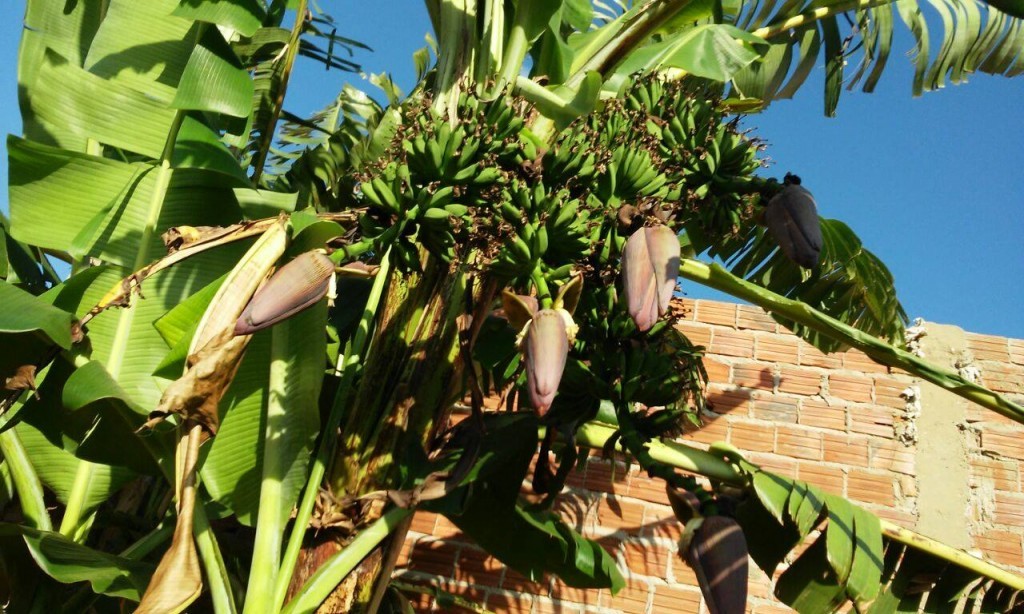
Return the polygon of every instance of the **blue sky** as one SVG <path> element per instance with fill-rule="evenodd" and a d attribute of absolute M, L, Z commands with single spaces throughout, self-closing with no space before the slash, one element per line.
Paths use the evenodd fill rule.
<path fill-rule="evenodd" d="M 793 101 L 778 101 L 765 112 L 745 119 L 743 124 L 768 143 L 773 173 L 780 176 L 789 171 L 799 174 L 816 197 L 822 216 L 843 219 L 892 270 L 903 305 L 911 317 L 958 325 L 970 331 L 1024 338 L 1024 105 L 1024 80 L 973 74 L 969 83 L 912 99 L 910 92 L 909 40 L 903 36 L 896 41 L 890 63 L 875 94 L 844 93 L 836 119 L 822 116 L 821 65 Z M 399 85 L 408 90 L 413 80 L 411 53 L 422 46 L 430 26 L 421 3 L 409 0 L 368 3 L 321 0 L 320 5 L 337 19 L 339 34 L 363 41 L 375 50 L 354 56 L 367 72 L 390 71 Z M 0 5 L 0 61 L 0 128 L 5 133 L 20 133 L 20 122 L 17 112 L 15 63 L 24 3 L 7 1 Z M 288 109 L 304 114 L 328 102 L 346 80 L 366 89 L 373 88 L 358 77 L 305 63 L 295 72 Z M 685 284 L 683 289 L 691 296 L 721 298 L 718 294 Z M 0 180 L 6 183 L 6 154 L 0 162 Z M 0 200 L 6 210 L 6 192 Z"/>

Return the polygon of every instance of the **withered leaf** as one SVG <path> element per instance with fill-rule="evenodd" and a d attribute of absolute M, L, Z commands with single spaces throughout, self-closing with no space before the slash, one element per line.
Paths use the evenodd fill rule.
<path fill-rule="evenodd" d="M 231 329 L 226 329 L 209 341 L 205 347 L 188 358 L 186 373 L 166 389 L 159 405 L 152 413 L 143 428 L 150 428 L 172 414 L 180 415 L 185 421 L 202 425 L 205 436 L 215 435 L 219 426 L 218 404 L 232 381 L 250 336 L 233 336 Z"/>

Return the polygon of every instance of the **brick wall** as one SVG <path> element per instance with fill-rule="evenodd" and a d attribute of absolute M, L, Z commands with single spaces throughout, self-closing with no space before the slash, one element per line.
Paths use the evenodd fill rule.
<path fill-rule="evenodd" d="M 723 440 L 746 452 L 750 461 L 855 500 L 879 516 L 962 547 L 1023 573 L 1024 501 L 1020 463 L 1024 456 L 1024 427 L 902 373 L 894 373 L 857 351 L 825 355 L 792 335 L 758 308 L 711 301 L 691 301 L 680 327 L 694 343 L 707 346 L 708 398 L 714 409 L 703 417 L 705 425 L 682 438 L 699 448 Z M 573 473 L 557 504 L 564 517 L 585 534 L 598 540 L 616 556 L 629 584 L 618 594 L 567 587 L 552 577 L 533 583 L 482 552 L 443 517 L 423 512 L 416 514 L 395 573 L 405 582 L 441 588 L 498 612 L 706 612 L 693 572 L 676 556 L 680 527 L 666 502 L 662 483 L 620 462 L 613 463 L 594 455 Z M 927 327 L 921 344 L 926 358 L 960 370 L 990 388 L 1019 399 L 1024 396 L 1024 341 L 967 333 L 948 327 Z M 761 614 L 790 611 L 772 598 L 772 582 L 752 563 L 748 611 Z M 453 611 L 423 594 L 415 605 L 422 611 Z"/>

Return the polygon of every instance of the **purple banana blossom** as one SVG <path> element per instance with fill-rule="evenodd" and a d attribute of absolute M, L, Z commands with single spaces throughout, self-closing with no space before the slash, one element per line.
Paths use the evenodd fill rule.
<path fill-rule="evenodd" d="M 648 331 L 660 317 L 666 313 L 675 288 L 680 261 L 680 248 L 677 235 L 667 226 L 644 227 L 632 234 L 626 242 L 622 257 L 622 275 L 628 311 L 640 331 Z"/>
<path fill-rule="evenodd" d="M 745 538 L 739 525 L 734 519 L 723 516 L 710 516 L 702 519 L 685 550 L 685 559 L 695 573 L 706 603 L 711 614 L 739 614 L 746 610 L 748 574 L 748 552 Z"/>
<path fill-rule="evenodd" d="M 524 330 L 522 344 L 525 359 L 528 391 L 530 402 L 539 415 L 544 415 L 551 405 L 557 391 L 565 367 L 569 346 L 570 336 L 564 310 L 545 309 L 537 312 Z"/>
<path fill-rule="evenodd" d="M 234 335 L 247 335 L 269 327 L 302 311 L 318 302 L 327 294 L 334 271 L 334 264 L 326 255 L 317 251 L 311 251 L 300 255 L 274 273 L 271 277 L 255 294 L 237 321 L 234 330 Z"/>

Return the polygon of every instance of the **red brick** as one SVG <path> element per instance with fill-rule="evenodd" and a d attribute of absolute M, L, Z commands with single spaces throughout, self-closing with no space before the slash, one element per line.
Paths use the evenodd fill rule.
<path fill-rule="evenodd" d="M 536 598 L 534 602 L 534 608 L 531 614 L 582 614 L 584 611 L 584 606 L 561 601 L 556 602 L 546 598 Z"/>
<path fill-rule="evenodd" d="M 696 321 L 709 324 L 722 325 L 730 327 L 736 327 L 736 305 L 722 302 L 702 300 L 696 301 L 695 316 Z"/>
<path fill-rule="evenodd" d="M 844 492 L 845 472 L 840 468 L 827 466 L 819 463 L 809 462 L 798 463 L 798 478 L 833 494 L 842 495 Z"/>
<path fill-rule="evenodd" d="M 678 520 L 669 506 L 665 505 L 648 505 L 645 511 L 644 520 L 644 535 L 651 537 L 659 537 L 668 539 L 674 541 L 678 541 L 682 534 L 682 525 Z"/>
<path fill-rule="evenodd" d="M 1015 492 L 1020 491 L 1019 467 L 1017 462 L 990 458 L 986 456 L 976 454 L 971 456 L 970 463 L 973 485 L 980 486 L 979 481 L 989 481 L 996 490 Z"/>
<path fill-rule="evenodd" d="M 687 433 L 683 435 L 682 439 L 692 441 L 709 444 L 721 441 L 726 441 L 728 438 L 728 424 L 726 420 L 719 418 L 713 418 L 702 415 L 702 425 L 692 430 L 688 429 Z"/>
<path fill-rule="evenodd" d="M 649 585 L 643 582 L 631 581 L 616 595 L 612 596 L 609 591 L 602 594 L 601 605 L 604 608 L 609 608 L 622 611 L 626 614 L 645 614 L 647 610 L 647 604 L 649 595 L 651 591 Z"/>
<path fill-rule="evenodd" d="M 445 517 L 439 515 L 433 534 L 436 537 L 443 539 L 464 541 L 464 537 L 461 532 L 461 530 Z"/>
<path fill-rule="evenodd" d="M 664 505 L 668 503 L 665 488 L 665 482 L 661 479 L 649 477 L 646 472 L 640 471 L 629 476 L 628 481 L 628 488 L 627 492 L 629 497 L 635 498 Z"/>
<path fill-rule="evenodd" d="M 1024 340 L 1020 339 L 1009 339 L 1008 342 L 1009 347 L 1010 361 L 1015 364 L 1024 365 Z"/>
<path fill-rule="evenodd" d="M 596 606 L 599 602 L 600 596 L 603 590 L 597 589 L 586 589 L 567 586 L 556 577 L 552 583 L 551 598 L 564 602 L 591 605 Z"/>
<path fill-rule="evenodd" d="M 850 428 L 851 432 L 877 436 L 884 438 L 892 438 L 894 434 L 893 426 L 894 422 L 892 410 L 888 408 L 878 408 L 870 406 L 856 406 L 850 408 Z"/>
<path fill-rule="evenodd" d="M 693 345 L 697 346 L 710 347 L 712 336 L 712 331 L 709 326 L 685 322 L 680 322 L 676 324 L 676 329 L 683 333 Z"/>
<path fill-rule="evenodd" d="M 681 297 L 674 297 L 672 300 L 674 310 L 678 313 L 677 319 L 691 321 L 695 320 L 694 316 L 696 301 L 693 299 Z"/>
<path fill-rule="evenodd" d="M 599 526 L 606 529 L 621 530 L 632 533 L 638 532 L 643 526 L 644 507 L 638 503 L 613 496 L 608 496 L 601 500 L 597 509 L 597 519 Z"/>
<path fill-rule="evenodd" d="M 869 452 L 868 438 L 861 436 L 824 433 L 823 440 L 824 462 L 836 463 L 846 466 L 864 467 L 868 466 Z"/>
<path fill-rule="evenodd" d="M 877 469 L 909 475 L 916 475 L 916 451 L 892 439 L 881 439 L 873 438 L 870 445 L 871 455 L 870 468 Z"/>
<path fill-rule="evenodd" d="M 662 585 L 657 585 L 654 590 L 652 613 L 687 613 L 699 611 L 701 600 L 700 590 L 695 588 L 684 588 Z"/>
<path fill-rule="evenodd" d="M 699 584 L 695 572 L 677 553 L 672 553 L 669 560 L 671 577 L 670 583 L 681 584 L 690 587 L 699 588 Z"/>
<path fill-rule="evenodd" d="M 775 449 L 776 453 L 787 457 L 811 460 L 822 460 L 822 437 L 820 433 L 800 427 L 781 425 L 777 429 L 777 435 Z"/>
<path fill-rule="evenodd" d="M 617 493 L 621 494 L 626 492 L 627 467 L 621 463 L 595 459 L 591 458 L 586 462 L 586 476 L 584 480 L 584 485 L 587 490 L 598 492 Z"/>
<path fill-rule="evenodd" d="M 796 423 L 798 416 L 798 399 L 779 396 L 768 396 L 765 398 L 756 397 L 753 402 L 753 417 L 762 420 L 771 421 L 777 423 Z"/>
<path fill-rule="evenodd" d="M 708 375 L 709 382 L 725 384 L 729 383 L 730 379 L 731 367 L 730 365 L 711 358 L 703 358 L 703 364 Z"/>
<path fill-rule="evenodd" d="M 753 357 L 753 333 L 746 331 L 736 331 L 722 328 L 714 330 L 714 331 L 709 349 L 709 353 L 729 356 L 750 358 Z"/>
<path fill-rule="evenodd" d="M 1024 393 L 1024 367 L 1015 365 L 988 363 L 982 367 L 982 384 L 996 392 L 1018 394 Z"/>
<path fill-rule="evenodd" d="M 787 476 L 792 476 L 796 475 L 797 469 L 797 464 L 795 460 L 775 454 L 751 453 L 746 455 L 747 460 L 767 471 Z"/>
<path fill-rule="evenodd" d="M 772 332 L 777 332 L 778 325 L 770 315 L 760 308 L 746 305 L 738 305 L 737 310 L 737 318 L 738 328 Z"/>
<path fill-rule="evenodd" d="M 847 488 L 847 496 L 857 501 L 888 506 L 892 506 L 895 501 L 894 497 L 893 478 L 890 474 L 884 474 L 872 473 L 861 469 L 851 468 L 848 475 Z"/>
<path fill-rule="evenodd" d="M 779 390 L 782 392 L 805 395 L 812 395 L 816 394 L 820 391 L 822 375 L 819 372 L 808 369 L 796 367 L 783 367 L 781 373 L 779 384 Z"/>
<path fill-rule="evenodd" d="M 988 452 L 993 452 L 1001 455 L 1019 460 L 1024 460 L 1024 438 L 1019 434 L 1011 434 L 997 433 L 989 431 L 982 431 L 981 435 L 982 449 Z"/>
<path fill-rule="evenodd" d="M 761 334 L 755 337 L 755 359 L 763 361 L 785 363 L 794 365 L 799 363 L 799 343 L 796 337 L 785 337 L 778 335 Z"/>
<path fill-rule="evenodd" d="M 668 576 L 669 560 L 672 555 L 664 546 L 648 542 L 635 542 L 627 541 L 624 545 L 624 557 L 628 568 L 632 574 L 664 579 Z"/>
<path fill-rule="evenodd" d="M 990 360 L 1005 363 L 1010 361 L 1010 346 L 1007 338 L 973 333 L 966 333 L 966 338 L 967 346 L 976 360 Z"/>
<path fill-rule="evenodd" d="M 908 528 L 915 528 L 917 521 L 917 516 L 906 511 L 885 507 L 869 510 L 882 519 L 890 521 L 900 526 Z"/>
<path fill-rule="evenodd" d="M 718 386 L 710 386 L 706 395 L 706 399 L 715 413 L 723 414 L 746 415 L 749 411 L 751 394 L 751 390 L 736 388 L 726 388 Z"/>
<path fill-rule="evenodd" d="M 732 384 L 746 388 L 751 388 L 772 390 L 774 383 L 774 377 L 770 368 L 764 364 L 756 363 L 735 364 L 733 367 Z"/>
<path fill-rule="evenodd" d="M 990 530 L 981 535 L 974 536 L 975 545 L 985 553 L 986 557 L 998 563 L 1014 566 L 1021 566 L 1024 558 L 1021 545 L 1021 536 L 1017 533 L 994 530 Z"/>
<path fill-rule="evenodd" d="M 422 511 L 417 511 L 413 518 L 410 528 L 411 531 L 428 535 L 432 535 L 435 527 L 436 521 L 439 516 L 433 513 Z"/>
<path fill-rule="evenodd" d="M 862 352 L 856 349 L 852 349 L 842 353 L 843 362 L 843 366 L 847 369 L 863 373 L 887 373 L 889 370 L 887 366 L 877 363 Z"/>
<path fill-rule="evenodd" d="M 742 451 L 753 452 L 771 452 L 774 448 L 774 442 L 775 434 L 773 426 L 769 425 L 752 423 L 737 420 L 731 422 L 729 442 Z"/>
<path fill-rule="evenodd" d="M 876 404 L 898 409 L 902 409 L 906 407 L 907 401 L 902 395 L 903 391 L 911 384 L 909 382 L 887 377 L 878 377 L 874 379 L 874 398 Z"/>
<path fill-rule="evenodd" d="M 867 377 L 857 375 L 853 375 L 830 373 L 828 377 L 828 386 L 829 394 L 849 401 L 868 403 L 872 401 L 872 381 Z"/>
<path fill-rule="evenodd" d="M 516 594 L 501 592 L 494 592 L 487 598 L 486 607 L 490 610 L 501 612 L 514 613 L 530 613 L 532 606 L 533 596 L 528 594 Z"/>
<path fill-rule="evenodd" d="M 419 540 L 412 549 L 408 570 L 449 578 L 453 574 L 458 546 L 441 540 Z"/>
<path fill-rule="evenodd" d="M 1019 527 L 1024 525 L 1024 495 L 1016 493 L 995 492 L 995 521 L 1000 524 L 1009 525 L 1013 527 Z"/>
<path fill-rule="evenodd" d="M 459 552 L 454 576 L 454 580 L 487 587 L 495 587 L 499 586 L 505 566 L 497 559 L 476 548 L 466 547 Z"/>
<path fill-rule="evenodd" d="M 800 359 L 799 364 L 803 366 L 808 366 L 819 367 L 829 369 L 837 369 L 841 367 L 843 362 L 843 354 L 838 353 L 826 354 L 822 353 L 819 349 L 810 344 L 805 342 L 800 342 Z"/>
<path fill-rule="evenodd" d="M 802 399 L 800 405 L 798 422 L 803 425 L 846 432 L 846 409 L 844 405 L 833 401 L 831 404 L 813 399 Z"/>
<path fill-rule="evenodd" d="M 515 592 L 536 595 L 549 593 L 549 578 L 545 577 L 539 578 L 532 580 L 512 568 L 506 568 L 501 585 L 502 589 Z"/>

